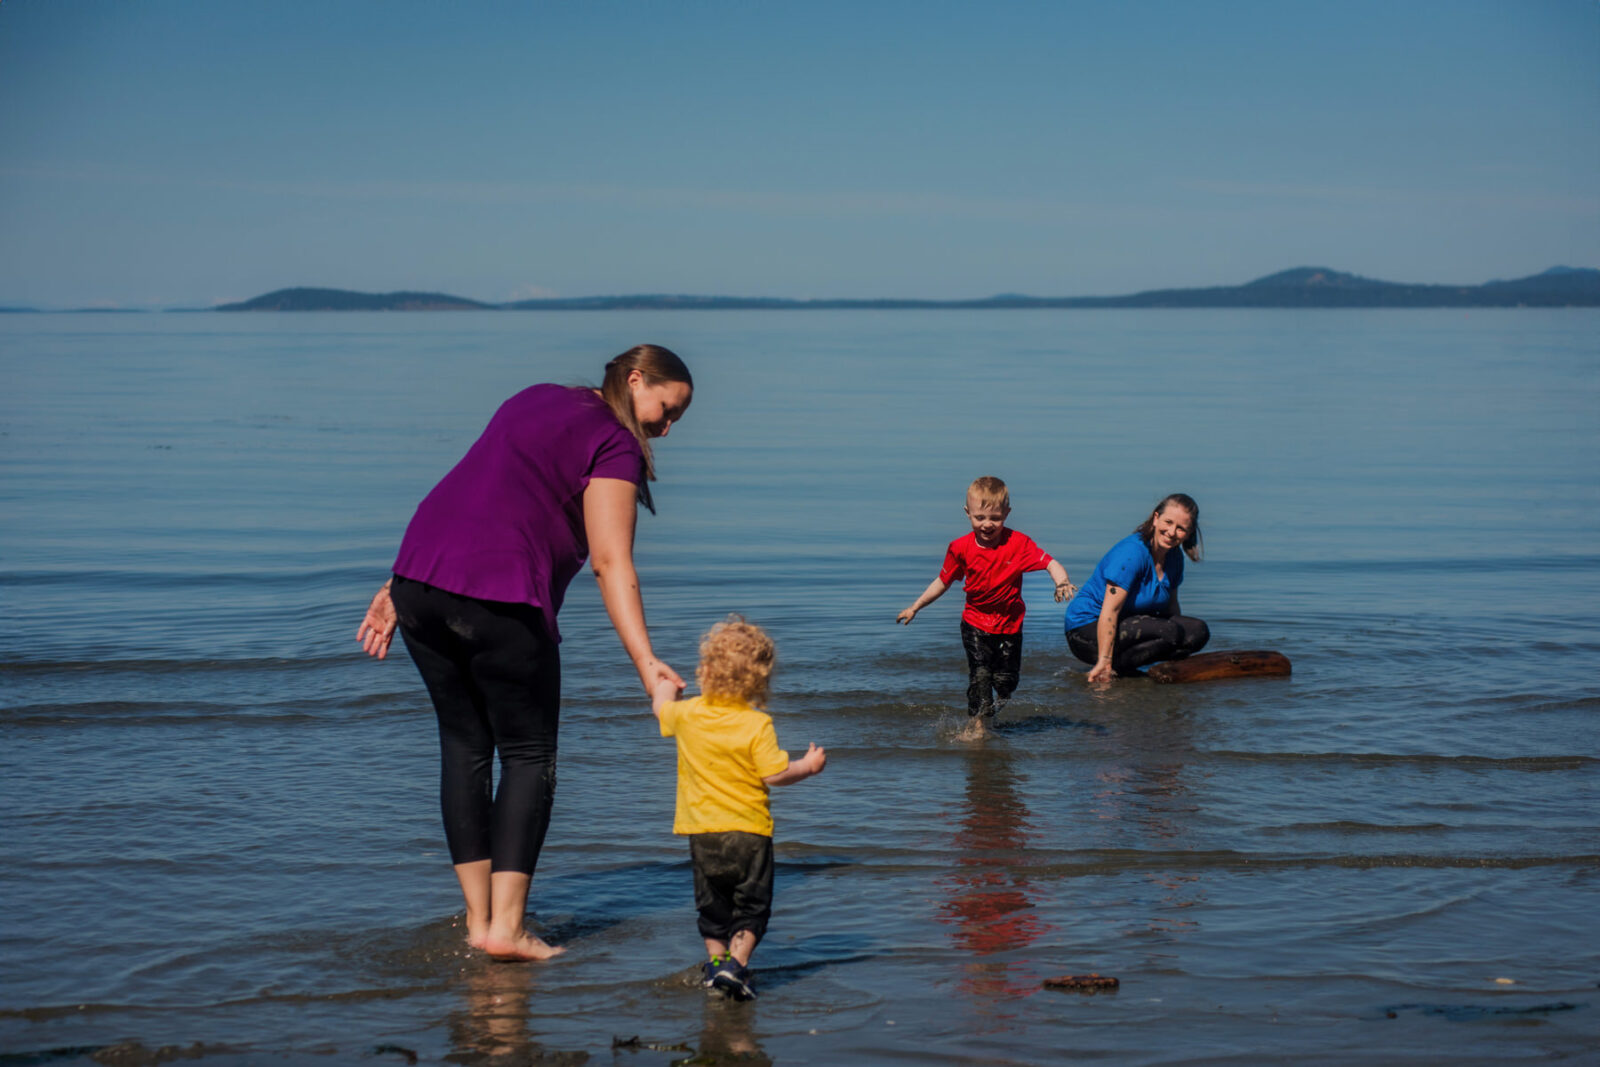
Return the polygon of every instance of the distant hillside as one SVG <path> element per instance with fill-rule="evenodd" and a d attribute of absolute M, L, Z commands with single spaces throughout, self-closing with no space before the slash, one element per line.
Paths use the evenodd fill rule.
<path fill-rule="evenodd" d="M 1600 270 L 1561 269 L 1510 282 L 1494 282 L 1477 286 L 1453 286 L 1399 283 L 1377 280 L 1320 267 L 1301 267 L 1266 276 L 1241 286 L 1149 291 L 1122 297 L 1098 299 L 1090 303 L 1073 302 L 1073 306 L 1148 308 L 1164 307 L 1211 308 L 1423 308 L 1547 306 L 1600 306 Z"/>
<path fill-rule="evenodd" d="M 419 311 L 492 309 L 492 305 L 444 294 L 420 292 L 398 292 L 383 294 L 370 294 L 334 289 L 290 288 L 275 291 L 243 302 L 221 305 L 214 310 L 223 311 Z"/>
<path fill-rule="evenodd" d="M 1038 297 L 1010 294 L 967 300 L 870 299 L 789 299 L 655 294 L 538 299 L 495 305 L 437 293 L 366 294 L 332 289 L 284 289 L 245 302 L 217 307 L 224 311 L 429 310 L 477 310 L 496 309 L 542 311 L 623 310 L 1012 309 L 1041 308 L 1347 308 L 1600 307 L 1600 269 L 1557 267 L 1531 277 L 1467 287 L 1387 282 L 1319 267 L 1298 267 L 1236 286 L 1157 290 L 1107 297 Z"/>
<path fill-rule="evenodd" d="M 517 310 L 715 309 L 720 310 L 800 309 L 878 309 L 1143 308 L 1311 308 L 1600 306 L 1600 270 L 1559 267 L 1533 277 L 1478 286 L 1416 285 L 1375 280 L 1320 267 L 1301 267 L 1273 274 L 1239 286 L 1147 291 L 1123 296 L 1101 297 L 1037 297 L 1009 294 L 971 300 L 855 299 L 798 300 L 670 295 L 645 295 L 527 300 L 503 306 Z"/>

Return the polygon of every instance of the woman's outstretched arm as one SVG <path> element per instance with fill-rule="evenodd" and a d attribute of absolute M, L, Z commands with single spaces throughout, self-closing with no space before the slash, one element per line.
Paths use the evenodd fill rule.
<path fill-rule="evenodd" d="M 1097 661 L 1087 675 L 1089 682 L 1102 682 L 1111 680 L 1114 675 L 1112 664 L 1115 641 L 1121 609 L 1128 595 L 1128 591 L 1107 581 L 1105 586 L 1100 614 L 1096 626 L 1096 632 L 1098 648 Z"/>
<path fill-rule="evenodd" d="M 680 691 L 686 683 L 674 670 L 654 656 L 645 621 L 643 603 L 633 559 L 633 546 L 637 512 L 637 486 L 623 479 L 592 478 L 583 495 L 583 511 L 591 563 L 609 617 L 648 694 L 654 694 L 658 681 L 671 681 Z"/>

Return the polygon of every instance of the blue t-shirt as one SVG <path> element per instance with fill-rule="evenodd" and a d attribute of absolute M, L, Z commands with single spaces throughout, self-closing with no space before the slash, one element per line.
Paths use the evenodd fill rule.
<path fill-rule="evenodd" d="M 1096 623 L 1099 618 L 1108 581 L 1129 592 L 1121 610 L 1123 616 L 1138 614 L 1164 615 L 1170 612 L 1173 594 L 1181 583 L 1185 558 L 1181 545 L 1168 551 L 1164 564 L 1164 575 L 1158 581 L 1153 556 L 1138 533 L 1133 533 L 1112 547 L 1102 558 L 1069 603 L 1065 615 L 1065 631 Z"/>

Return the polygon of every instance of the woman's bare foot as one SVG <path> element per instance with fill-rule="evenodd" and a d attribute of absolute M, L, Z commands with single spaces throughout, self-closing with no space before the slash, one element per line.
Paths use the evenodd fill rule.
<path fill-rule="evenodd" d="M 970 716 L 968 723 L 954 737 L 959 741 L 973 741 L 983 739 L 987 732 L 984 716 Z"/>
<path fill-rule="evenodd" d="M 523 932 L 513 935 L 498 935 L 491 931 L 487 934 L 481 947 L 491 958 L 501 961 L 536 961 L 548 959 L 564 952 L 564 947 L 552 946 L 536 936 Z"/>
<path fill-rule="evenodd" d="M 464 921 L 469 948 L 482 950 L 487 940 L 491 927 L 491 860 L 483 860 L 455 865 L 454 869 L 460 883 L 466 907 Z"/>

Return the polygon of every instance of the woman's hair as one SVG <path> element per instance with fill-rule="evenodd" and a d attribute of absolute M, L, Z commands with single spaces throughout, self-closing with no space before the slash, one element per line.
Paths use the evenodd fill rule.
<path fill-rule="evenodd" d="M 701 640 L 696 677 L 704 697 L 712 701 L 741 701 L 756 707 L 764 706 L 775 661 L 775 646 L 765 632 L 739 615 L 733 613 L 725 620 L 714 625 Z"/>
<path fill-rule="evenodd" d="M 607 363 L 600 393 L 615 417 L 638 441 L 642 450 L 644 469 L 639 485 L 638 500 L 654 514 L 653 502 L 647 483 L 656 479 L 650 439 L 635 415 L 628 379 L 632 371 L 639 369 L 647 386 L 668 382 L 681 382 L 693 389 L 693 380 L 688 368 L 677 355 L 665 347 L 651 344 L 636 345 Z"/>
<path fill-rule="evenodd" d="M 1174 493 L 1166 496 L 1158 503 L 1148 518 L 1134 530 L 1148 546 L 1152 543 L 1155 517 L 1171 505 L 1176 505 L 1188 511 L 1191 516 L 1190 529 L 1181 546 L 1188 557 L 1197 562 L 1202 559 L 1203 549 L 1199 521 L 1200 514 L 1198 505 L 1191 496 L 1181 493 Z"/>
<path fill-rule="evenodd" d="M 968 498 L 976 498 L 981 507 L 999 506 L 1002 510 L 1009 508 L 1009 495 L 1007 486 L 1001 479 L 991 476 L 982 476 L 973 481 L 967 491 Z"/>

